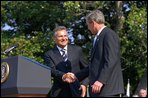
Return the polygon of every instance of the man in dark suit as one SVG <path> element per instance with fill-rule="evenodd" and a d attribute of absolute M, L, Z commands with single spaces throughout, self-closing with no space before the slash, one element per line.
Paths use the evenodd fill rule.
<path fill-rule="evenodd" d="M 105 26 L 105 19 L 103 14 L 100 10 L 96 10 L 94 11 L 93 11 L 86 16 L 86 21 L 88 28 L 91 32 L 94 36 L 95 35 L 93 46 L 91 52 L 90 63 L 89 67 L 84 70 L 82 70 L 79 74 L 75 74 L 79 81 L 80 80 L 81 80 L 88 76 L 89 78 L 89 93 L 91 97 L 108 97 L 119 96 L 124 93 L 124 88 L 122 72 L 120 61 L 120 43 L 118 35 L 112 30 L 109 28 Z"/>
<path fill-rule="evenodd" d="M 84 97 L 86 94 L 86 89 L 85 85 L 87 81 L 85 80 L 80 83 L 79 81 L 76 81 L 72 83 L 67 82 L 70 81 L 67 77 L 71 77 L 67 74 L 70 72 L 75 73 L 79 72 L 79 71 L 87 66 L 87 64 L 83 57 L 82 50 L 82 48 L 74 45 L 68 45 L 68 34 L 66 29 L 67 28 L 63 26 L 59 26 L 54 29 L 54 37 L 53 37 L 56 44 L 54 48 L 50 50 L 45 53 L 44 59 L 46 63 L 51 69 L 51 74 L 53 78 L 53 85 L 51 90 L 48 94 L 48 96 L 53 97 L 80 97 L 80 96 Z M 81 83 L 82 85 L 80 85 Z"/>

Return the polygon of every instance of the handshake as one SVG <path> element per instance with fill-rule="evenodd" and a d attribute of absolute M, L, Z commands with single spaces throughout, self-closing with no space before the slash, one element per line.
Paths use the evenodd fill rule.
<path fill-rule="evenodd" d="M 62 76 L 62 80 L 67 83 L 74 83 L 76 80 L 78 83 L 78 79 L 77 78 L 73 73 L 69 72 L 67 73 Z M 81 90 L 82 91 L 80 96 L 83 97 L 85 97 L 87 89 L 85 85 L 81 84 L 79 88 L 78 86 L 78 90 Z M 77 90 L 77 92 L 78 92 L 78 91 Z"/>
<path fill-rule="evenodd" d="M 73 73 L 69 72 L 67 73 L 62 76 L 62 80 L 65 82 L 70 83 L 72 83 L 77 80 L 77 78 Z"/>

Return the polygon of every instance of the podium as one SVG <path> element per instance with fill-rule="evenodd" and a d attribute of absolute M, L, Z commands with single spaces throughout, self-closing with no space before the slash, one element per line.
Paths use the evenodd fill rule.
<path fill-rule="evenodd" d="M 45 97 L 48 93 L 52 86 L 51 76 L 51 72 L 49 67 L 31 59 L 23 56 L 13 56 L 15 57 L 10 57 L 5 59 L 1 59 L 1 97 Z"/>

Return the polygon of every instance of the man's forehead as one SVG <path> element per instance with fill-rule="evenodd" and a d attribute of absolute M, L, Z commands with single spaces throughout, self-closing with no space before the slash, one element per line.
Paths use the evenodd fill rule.
<path fill-rule="evenodd" d="M 67 35 L 67 31 L 65 30 L 60 30 L 56 32 L 55 31 L 55 35 Z"/>

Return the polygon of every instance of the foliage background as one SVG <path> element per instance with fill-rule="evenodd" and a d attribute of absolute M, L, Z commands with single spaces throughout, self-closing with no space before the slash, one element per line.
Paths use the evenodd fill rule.
<path fill-rule="evenodd" d="M 86 26 L 85 19 L 86 14 L 91 11 L 95 9 L 99 9 L 103 11 L 106 19 L 106 25 L 114 30 L 119 34 L 121 43 L 121 59 L 124 77 L 125 91 L 128 78 L 130 79 L 131 89 L 131 94 L 133 94 L 137 86 L 139 81 L 147 69 L 147 1 L 1 1 L 1 58 L 3 59 L 9 56 L 3 53 L 4 50 L 17 43 L 19 44 L 19 47 L 14 50 L 10 53 L 10 56 L 14 56 L 21 55 L 35 60 L 39 62 L 44 64 L 43 55 L 46 51 L 53 47 L 54 43 L 52 36 L 54 27 L 58 25 L 62 25 L 66 26 L 69 30 L 69 34 L 70 34 L 69 38 L 71 44 L 75 44 L 83 47 L 86 59 L 89 59 L 89 52 L 91 48 L 91 42 L 93 38 L 92 37 Z M 3 30 L 3 27 L 7 24 L 14 28 L 10 30 Z"/>

